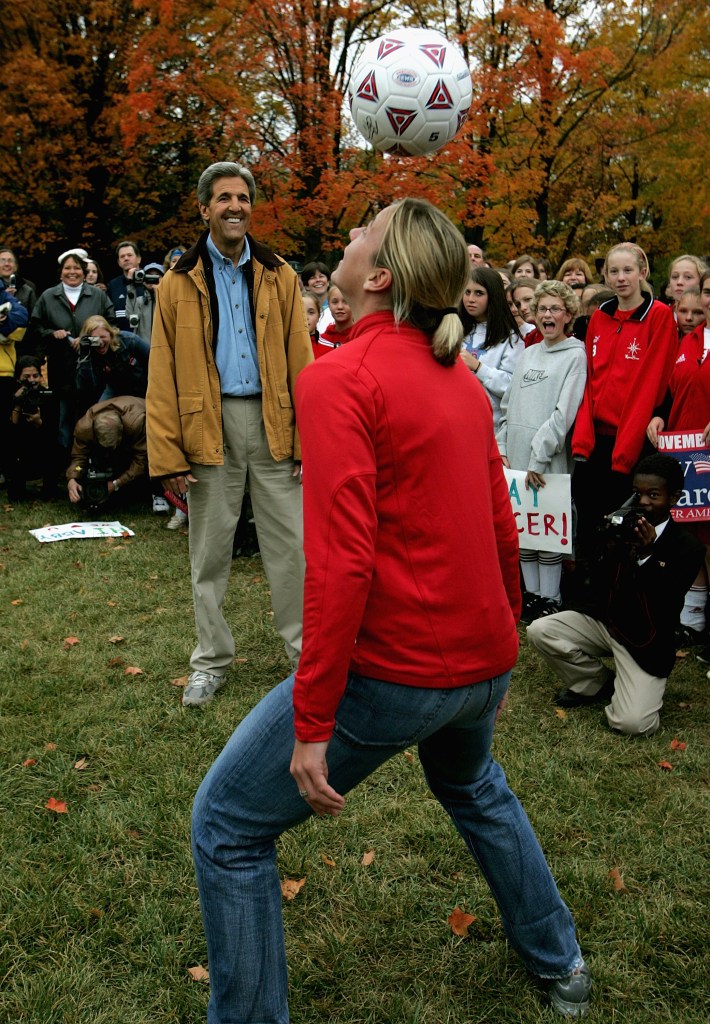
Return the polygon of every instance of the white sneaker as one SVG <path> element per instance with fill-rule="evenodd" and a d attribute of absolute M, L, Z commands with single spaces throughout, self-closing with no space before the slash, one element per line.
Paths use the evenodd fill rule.
<path fill-rule="evenodd" d="M 217 691 L 224 683 L 223 677 L 201 671 L 195 671 L 190 674 L 187 685 L 183 693 L 182 700 L 183 706 L 203 706 L 209 703 Z"/>
<path fill-rule="evenodd" d="M 169 512 L 171 507 L 168 501 L 162 496 L 154 495 L 152 501 L 152 509 L 153 513 L 160 514 Z"/>
<path fill-rule="evenodd" d="M 187 514 L 180 509 L 176 508 L 174 514 L 166 524 L 166 529 L 171 530 L 176 530 L 186 523 L 188 518 Z"/>

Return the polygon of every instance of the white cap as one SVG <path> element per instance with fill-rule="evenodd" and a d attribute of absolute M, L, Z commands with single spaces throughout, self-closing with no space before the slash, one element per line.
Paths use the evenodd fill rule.
<path fill-rule="evenodd" d="M 80 258 L 84 261 L 88 261 L 89 257 L 87 252 L 84 248 L 76 247 L 63 252 L 58 258 L 58 263 L 61 263 L 67 256 L 72 255 L 78 256 Z"/>

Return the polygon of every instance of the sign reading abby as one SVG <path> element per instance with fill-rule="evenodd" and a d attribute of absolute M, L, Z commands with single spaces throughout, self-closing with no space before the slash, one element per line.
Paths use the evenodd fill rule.
<path fill-rule="evenodd" d="M 518 529 L 520 548 L 565 553 L 572 557 L 571 487 L 569 474 L 544 474 L 545 486 L 537 490 L 525 487 L 526 472 L 504 468 L 512 508 Z"/>
<path fill-rule="evenodd" d="M 702 428 L 697 430 L 686 430 L 679 432 L 658 432 L 658 451 L 674 456 L 681 464 L 684 474 L 684 487 L 680 500 L 671 511 L 672 517 L 677 521 L 686 522 L 710 521 L 710 451 L 705 445 Z"/>

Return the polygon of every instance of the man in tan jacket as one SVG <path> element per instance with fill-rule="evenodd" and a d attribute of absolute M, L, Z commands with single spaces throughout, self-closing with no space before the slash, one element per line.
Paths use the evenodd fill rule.
<path fill-rule="evenodd" d="M 263 563 L 271 590 L 274 622 L 295 668 L 301 649 L 303 572 L 302 523 L 299 452 L 292 399 L 296 376 L 313 357 L 296 274 L 286 263 L 248 234 L 256 188 L 251 172 L 235 163 L 219 162 L 205 169 L 197 185 L 198 207 L 208 229 L 160 283 L 153 326 L 147 399 L 147 424 L 150 473 L 176 494 L 188 491 L 191 570 L 198 642 L 191 658 L 191 672 L 182 704 L 200 706 L 210 702 L 235 654 L 234 639 L 221 611 L 231 567 L 232 544 L 247 477 Z"/>

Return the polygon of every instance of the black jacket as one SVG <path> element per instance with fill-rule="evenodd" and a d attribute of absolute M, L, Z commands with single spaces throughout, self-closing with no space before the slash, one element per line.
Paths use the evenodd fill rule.
<path fill-rule="evenodd" d="M 613 637 L 626 648 L 640 667 L 649 674 L 663 678 L 669 676 L 675 661 L 675 634 L 686 594 L 704 561 L 705 547 L 692 533 L 671 520 L 652 547 L 650 557 L 639 566 L 635 549 L 622 541 L 605 540 L 592 564 L 588 588 L 584 596 L 577 604 L 577 609 L 603 622 Z"/>

